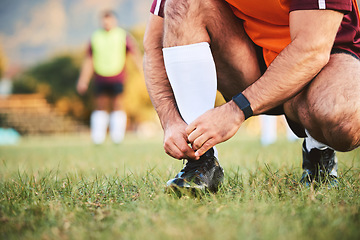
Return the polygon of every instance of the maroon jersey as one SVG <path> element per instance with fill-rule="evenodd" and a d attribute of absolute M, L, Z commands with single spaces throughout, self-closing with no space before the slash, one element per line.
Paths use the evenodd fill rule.
<path fill-rule="evenodd" d="M 341 49 L 352 52 L 360 58 L 360 33 L 359 12 L 357 2 L 356 0 L 305 0 L 291 0 L 290 11 L 303 10 L 328 9 L 340 11 L 344 13 L 344 16 L 340 27 L 336 36 L 333 48 L 336 49 Z"/>
<path fill-rule="evenodd" d="M 164 17 L 164 10 L 165 0 L 154 0 L 153 4 L 152 4 L 150 12 L 161 17 Z"/>

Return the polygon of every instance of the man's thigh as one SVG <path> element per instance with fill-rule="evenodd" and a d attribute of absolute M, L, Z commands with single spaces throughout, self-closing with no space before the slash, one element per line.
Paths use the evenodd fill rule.
<path fill-rule="evenodd" d="M 209 42 L 216 66 L 218 83 L 218 89 L 226 99 L 231 99 L 233 96 L 242 91 L 260 77 L 261 73 L 259 66 L 255 45 L 247 35 L 244 29 L 242 20 L 236 17 L 232 11 L 228 3 L 223 0 L 210 0 L 206 1 L 200 0 L 168 0 L 165 7 L 164 30 L 164 47 L 169 47 L 192 44 L 200 42 Z"/>
<path fill-rule="evenodd" d="M 360 111 L 360 61 L 351 55 L 343 53 L 339 53 L 337 54 L 332 54 L 329 62 L 310 84 L 306 94 L 307 100 L 312 105 L 309 105 L 310 111 L 313 113 L 320 112 L 322 117 L 328 116 L 332 118 L 336 118 L 336 122 L 340 123 L 356 116 L 359 117 Z"/>
<path fill-rule="evenodd" d="M 304 126 L 314 137 L 321 141 L 328 141 L 333 138 L 336 138 L 341 132 L 346 133 L 351 132 L 355 135 L 360 123 L 360 60 L 351 55 L 344 53 L 337 53 L 331 55 L 329 62 L 313 80 L 302 92 L 285 104 L 285 111 L 288 117 Z"/>
<path fill-rule="evenodd" d="M 261 76 L 266 67 L 262 54 L 262 48 L 255 45 L 245 32 L 242 20 L 235 16 L 229 7 L 220 12 L 227 15 L 227 17 L 217 16 L 223 20 L 222 24 L 210 24 L 209 29 L 211 36 L 211 48 L 216 66 L 218 83 L 218 89 L 223 95 L 226 100 L 230 100 L 235 95 L 244 90 Z"/>

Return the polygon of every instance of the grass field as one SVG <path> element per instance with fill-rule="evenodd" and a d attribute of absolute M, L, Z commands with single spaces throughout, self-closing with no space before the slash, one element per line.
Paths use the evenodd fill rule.
<path fill-rule="evenodd" d="M 339 162 L 340 183 L 339 190 L 328 189 L 324 186 L 317 188 L 305 188 L 297 183 L 301 173 L 301 142 L 291 143 L 281 140 L 275 144 L 267 147 L 261 147 L 258 138 L 240 132 L 236 137 L 226 143 L 219 145 L 220 159 L 226 173 L 224 186 L 217 195 L 207 194 L 200 198 L 193 198 L 186 196 L 179 198 L 164 193 L 164 183 L 182 168 L 182 162 L 173 160 L 163 152 L 161 137 L 149 140 L 139 139 L 133 136 L 128 136 L 123 144 L 118 146 L 108 142 L 102 146 L 93 146 L 87 136 L 29 137 L 23 139 L 19 145 L 15 146 L 0 147 L 0 239 L 223 239 L 360 239 L 360 150 L 338 154 Z"/>

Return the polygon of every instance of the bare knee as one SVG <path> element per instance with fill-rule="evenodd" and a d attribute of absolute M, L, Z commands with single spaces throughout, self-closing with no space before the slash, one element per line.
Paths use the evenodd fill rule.
<path fill-rule="evenodd" d="M 164 29 L 164 47 L 172 47 L 174 46 L 191 44 L 201 42 L 210 42 L 209 34 L 206 29 L 206 17 L 207 9 L 211 1 L 193 0 L 167 0 L 165 6 L 164 12 L 165 16 Z"/>
<path fill-rule="evenodd" d="M 316 104 L 313 104 L 311 109 L 309 111 L 308 126 L 305 126 L 313 137 L 339 151 L 350 151 L 358 147 L 360 143 L 360 106 L 354 106 L 347 108 L 348 107 L 335 106 L 331 108 L 326 108 L 322 107 L 318 108 Z"/>
<path fill-rule="evenodd" d="M 360 62 L 353 57 L 347 54 L 332 54 L 329 62 L 305 89 L 291 101 L 290 107 L 293 111 L 292 117 L 303 125 L 315 139 L 328 145 L 339 151 L 349 151 L 359 146 L 360 142 L 360 99 L 359 94 L 360 88 L 360 84 L 358 80 L 360 75 Z"/>
<path fill-rule="evenodd" d="M 112 100 L 113 111 L 123 110 L 123 94 L 119 94 L 115 96 Z"/>
<path fill-rule="evenodd" d="M 331 138 L 329 138 L 333 140 L 332 144 L 333 144 L 335 149 L 339 151 L 350 151 L 358 147 L 360 143 L 360 136 L 359 138 L 360 130 L 360 124 L 354 125 L 357 124 L 353 121 L 354 122 L 347 122 L 341 123 L 334 127 Z M 359 121 L 360 119 L 356 119 Z"/>
<path fill-rule="evenodd" d="M 216 1 L 217 0 L 210 0 L 206 1 L 200 0 L 167 0 L 165 4 L 165 7 L 164 12 L 166 19 L 164 20 L 170 20 L 178 24 L 181 24 L 184 19 L 188 17 L 189 14 L 192 14 L 192 17 L 197 18 L 203 16 L 204 10 L 209 7 L 213 5 Z"/>
<path fill-rule="evenodd" d="M 100 95 L 95 98 L 95 105 L 97 110 L 106 110 L 108 107 L 110 99 L 107 95 Z"/>
<path fill-rule="evenodd" d="M 186 16 L 186 14 L 189 10 L 190 4 L 192 1 L 188 0 L 167 0 L 165 4 L 164 13 L 166 19 L 165 20 L 172 23 L 177 24 L 175 23 L 180 24 Z"/>

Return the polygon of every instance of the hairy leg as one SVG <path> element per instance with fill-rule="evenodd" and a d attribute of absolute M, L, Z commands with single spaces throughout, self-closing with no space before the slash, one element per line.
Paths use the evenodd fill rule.
<path fill-rule="evenodd" d="M 360 65 L 360 61 L 347 54 L 342 53 L 340 54 L 332 54 L 329 62 L 311 83 L 300 93 L 295 97 L 287 102 L 284 106 L 286 114 L 289 118 L 303 125 L 314 138 L 319 141 L 328 145 L 338 151 L 350 151 L 360 145 Z"/>
<path fill-rule="evenodd" d="M 111 98 L 107 95 L 105 94 L 101 94 L 95 97 L 95 104 L 96 110 L 103 110 L 101 111 L 107 110 L 109 105 L 110 99 Z"/>
<path fill-rule="evenodd" d="M 207 1 L 197 0 L 168 0 L 165 7 L 164 40 L 164 47 L 170 47 L 186 45 L 203 42 L 209 42 L 216 66 L 217 75 L 218 89 L 226 99 L 231 99 L 231 97 L 243 90 L 260 77 L 260 71 L 254 45 L 244 31 L 242 23 L 233 13 L 227 3 L 221 0 L 211 0 Z"/>
<path fill-rule="evenodd" d="M 124 108 L 123 102 L 124 100 L 124 95 L 122 94 L 119 94 L 115 95 L 112 99 L 112 110 L 115 111 L 123 110 Z"/>

